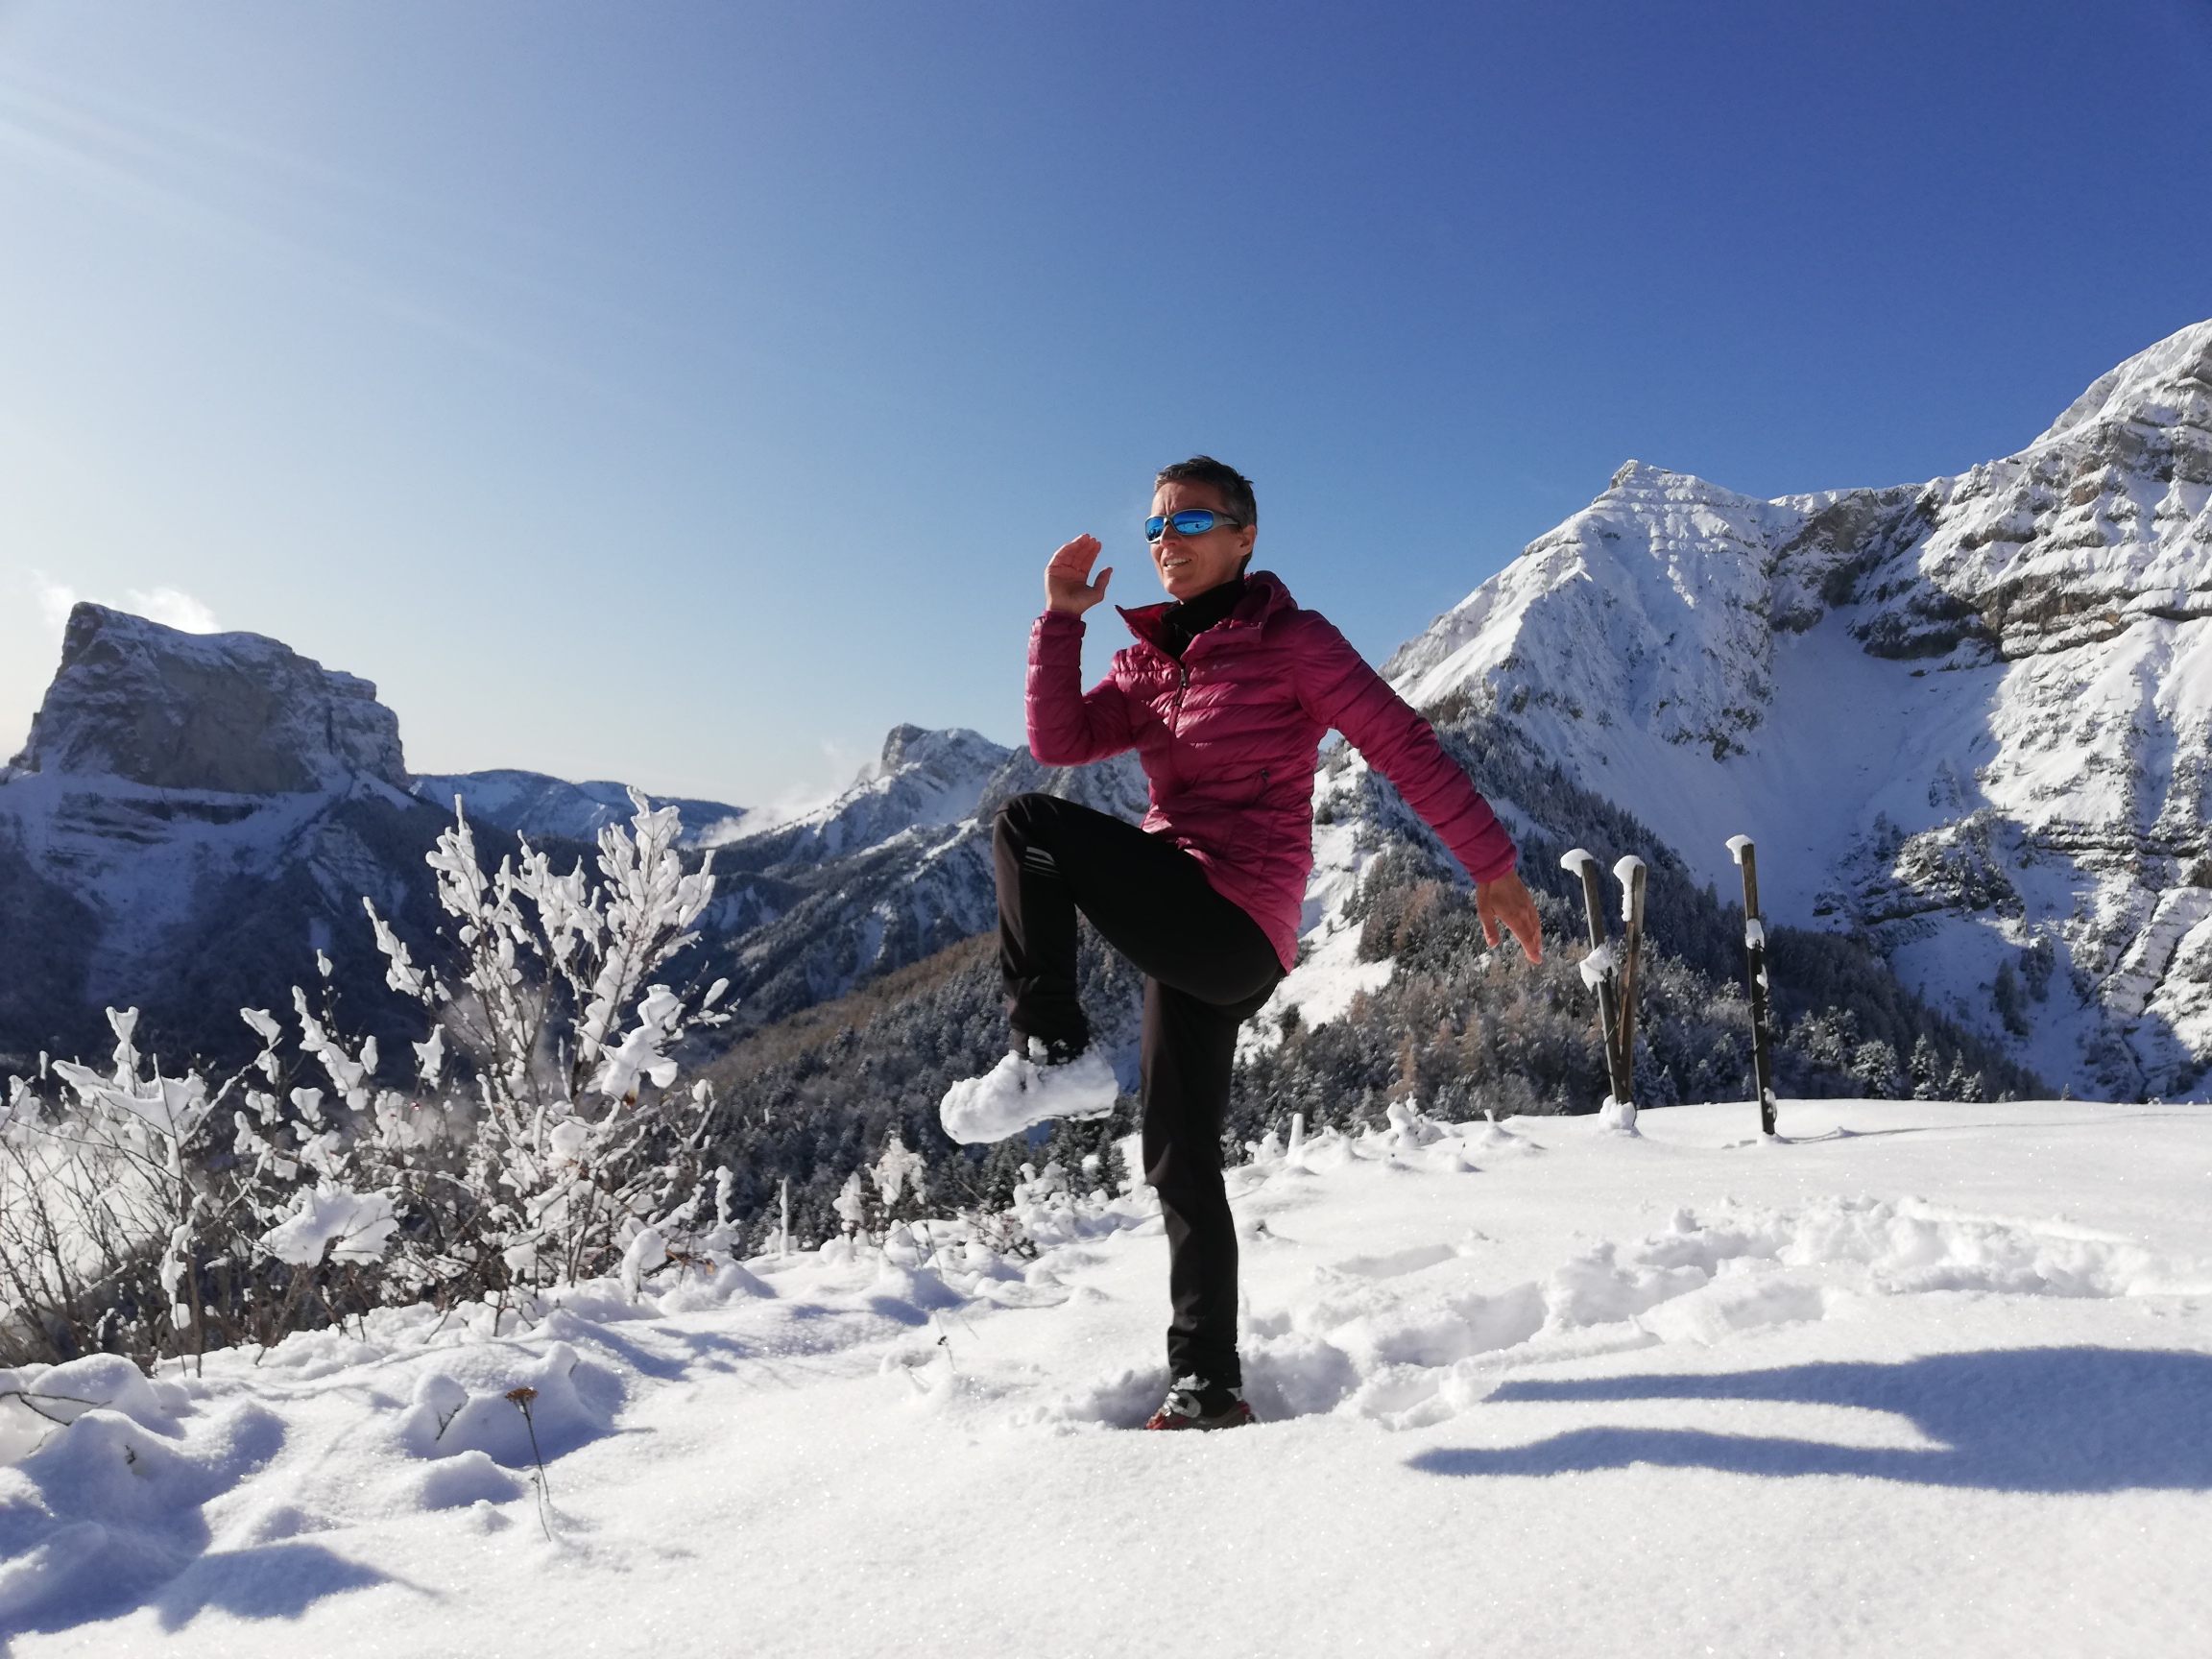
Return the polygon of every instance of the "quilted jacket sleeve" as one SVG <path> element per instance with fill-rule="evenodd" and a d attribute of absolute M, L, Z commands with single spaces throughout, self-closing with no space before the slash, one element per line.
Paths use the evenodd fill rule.
<path fill-rule="evenodd" d="M 1047 765 L 1079 765 L 1123 752 L 1135 746 L 1133 725 L 1125 694 L 1110 676 L 1086 694 L 1081 687 L 1081 645 L 1087 628 L 1079 616 L 1048 610 L 1034 623 L 1030 640 L 1025 697 L 1028 746 L 1036 759 Z"/>
<path fill-rule="evenodd" d="M 1299 702 L 1314 719 L 1342 733 L 1370 763 L 1384 775 L 1479 882 L 1496 879 L 1514 870 L 1518 854 L 1505 829 L 1463 771 L 1442 747 L 1431 727 L 1377 674 L 1331 623 L 1310 612 L 1302 618 L 1296 657 Z"/>

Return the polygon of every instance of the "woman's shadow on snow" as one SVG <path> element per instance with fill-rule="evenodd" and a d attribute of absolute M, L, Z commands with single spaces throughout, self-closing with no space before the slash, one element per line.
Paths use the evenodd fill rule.
<path fill-rule="evenodd" d="M 1722 1375 L 1649 1375 L 1579 1380 L 1509 1382 L 1489 1396 L 1496 1402 L 1620 1402 L 1654 1400 L 1743 1400 L 1862 1407 L 1905 1416 L 1940 1446 L 1919 1450 L 1861 1448 L 1811 1440 L 1655 1428 L 1586 1428 L 1511 1449 L 1436 1449 L 1408 1459 L 1415 1470 L 1449 1476 L 1549 1475 L 1649 1464 L 1777 1477 L 1811 1475 L 1863 1476 L 1939 1486 L 2043 1493 L 2212 1489 L 2212 1354 L 2077 1347 L 1958 1353 L 1893 1363 L 1822 1363 Z"/>

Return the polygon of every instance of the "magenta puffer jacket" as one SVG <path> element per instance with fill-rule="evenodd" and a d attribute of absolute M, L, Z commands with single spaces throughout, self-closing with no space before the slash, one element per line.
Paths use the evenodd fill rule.
<path fill-rule="evenodd" d="M 1048 765 L 1079 765 L 1135 748 L 1148 780 L 1152 804 L 1142 828 L 1170 837 L 1202 863 L 1214 887 L 1259 922 L 1287 971 L 1295 959 L 1298 924 L 1311 864 L 1311 793 L 1321 737 L 1337 729 L 1390 781 L 1479 882 L 1513 871 L 1517 854 L 1506 830 L 1423 718 L 1402 700 L 1321 614 L 1298 608 L 1279 578 L 1254 571 L 1232 615 L 1192 638 L 1180 664 L 1158 641 L 1164 604 L 1120 613 L 1138 642 L 1116 654 L 1109 675 L 1086 694 L 1081 687 L 1082 617 L 1047 611 L 1033 626 L 1026 686 L 1028 743 L 1037 759 Z"/>

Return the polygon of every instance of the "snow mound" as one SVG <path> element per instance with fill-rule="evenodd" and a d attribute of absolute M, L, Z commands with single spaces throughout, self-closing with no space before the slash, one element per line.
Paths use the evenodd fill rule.
<path fill-rule="evenodd" d="M 609 1368 L 585 1361 L 566 1342 L 556 1342 L 541 1356 L 507 1348 L 464 1349 L 450 1363 L 422 1372 L 416 1384 L 412 1406 L 396 1427 L 399 1443 L 414 1455 L 432 1459 L 475 1452 L 507 1468 L 528 1469 L 542 1458 L 555 1458 L 612 1430 L 625 1394 L 622 1379 Z"/>

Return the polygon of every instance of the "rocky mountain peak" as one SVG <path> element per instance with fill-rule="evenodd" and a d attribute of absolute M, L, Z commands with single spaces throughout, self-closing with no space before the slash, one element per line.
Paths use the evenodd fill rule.
<path fill-rule="evenodd" d="M 1748 831 L 1762 846 L 1762 890 L 1778 919 L 1865 931 L 1906 980 L 2057 1080 L 2119 1096 L 2187 1091 L 2212 1075 L 2212 320 L 2176 333 L 2104 374 L 2032 445 L 1954 477 L 1761 501 L 1632 461 L 1590 506 L 1545 535 L 1393 657 L 1383 672 L 1417 706 L 1510 729 L 1580 785 L 1627 806 L 1723 893 L 1734 881 L 1724 838 Z"/>
<path fill-rule="evenodd" d="M 290 794 L 340 787 L 364 775 L 403 789 L 408 784 L 396 714 L 378 703 L 373 683 L 325 667 L 276 640 L 250 633 L 194 635 L 98 604 L 79 603 L 68 617 L 60 667 L 13 766 L 25 772 L 109 776 L 151 787 L 240 794 Z"/>
<path fill-rule="evenodd" d="M 964 777 L 978 770 L 989 772 L 1004 762 L 1009 751 L 968 729 L 930 730 L 912 724 L 900 724 L 888 732 L 873 779 L 888 779 L 910 767 L 946 778 Z M 866 777 L 859 781 L 863 785 L 872 780 Z"/>
<path fill-rule="evenodd" d="M 2125 421 L 2164 428 L 2195 427 L 2200 439 L 2212 440 L 2212 320 L 2177 331 L 2099 377 L 2034 443 L 2038 445 L 2095 424 Z"/>

